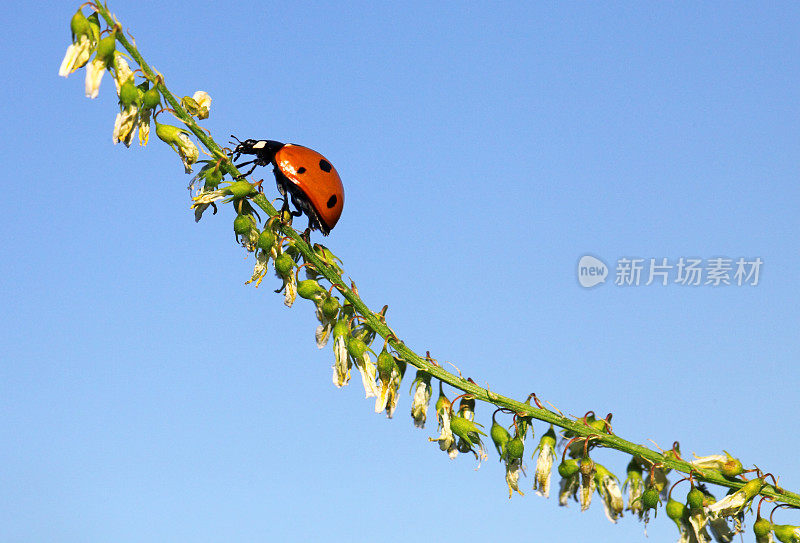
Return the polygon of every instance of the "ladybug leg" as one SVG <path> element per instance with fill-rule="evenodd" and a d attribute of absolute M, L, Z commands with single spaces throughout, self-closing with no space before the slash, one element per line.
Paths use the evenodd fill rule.
<path fill-rule="evenodd" d="M 309 223 L 309 227 L 305 229 L 305 231 L 301 234 L 301 238 L 309 245 L 311 245 L 310 238 L 311 226 Z"/>
<path fill-rule="evenodd" d="M 255 164 L 245 173 L 241 174 L 235 178 L 238 179 L 242 179 L 251 174 L 255 169 L 258 165 L 259 164 Z M 245 162 L 234 166 L 238 169 L 242 167 L 253 163 L 257 161 L 255 160 L 251 161 Z"/>

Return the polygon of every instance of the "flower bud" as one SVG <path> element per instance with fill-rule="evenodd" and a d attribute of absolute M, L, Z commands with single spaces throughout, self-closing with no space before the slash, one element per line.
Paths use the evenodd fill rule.
<path fill-rule="evenodd" d="M 294 261 L 292 259 L 289 255 L 285 253 L 281 253 L 275 258 L 275 262 L 274 264 L 276 272 L 280 277 L 285 277 L 289 275 L 294 265 Z"/>

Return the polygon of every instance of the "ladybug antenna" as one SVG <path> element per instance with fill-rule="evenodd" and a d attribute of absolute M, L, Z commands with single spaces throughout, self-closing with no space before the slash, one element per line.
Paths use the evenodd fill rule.
<path fill-rule="evenodd" d="M 229 136 L 236 140 L 236 142 L 240 144 L 242 143 L 241 140 L 239 140 L 236 136 L 231 134 L 231 136 Z"/>

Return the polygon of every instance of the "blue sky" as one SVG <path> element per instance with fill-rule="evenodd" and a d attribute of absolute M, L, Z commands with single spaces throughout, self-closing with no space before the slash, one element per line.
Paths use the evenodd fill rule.
<path fill-rule="evenodd" d="M 790 490 L 800 488 L 797 464 L 798 324 L 800 113 L 800 6 L 794 3 L 572 3 L 567 5 L 439 3 L 233 3 L 118 1 L 110 5 L 147 58 L 179 96 L 203 89 L 215 99 L 206 126 L 220 143 L 229 135 L 297 142 L 319 150 L 335 164 L 345 184 L 346 204 L 340 222 L 325 243 L 342 259 L 364 300 L 375 309 L 389 304 L 388 322 L 409 346 L 453 363 L 480 383 L 519 399 L 534 391 L 569 414 L 614 412 L 614 431 L 630 440 L 667 446 L 679 439 L 685 456 L 726 451 L 777 475 Z M 233 241 L 231 208 L 193 223 L 183 169 L 174 153 L 154 138 L 146 149 L 110 144 L 117 99 L 108 77 L 95 101 L 84 98 L 82 72 L 65 80 L 55 75 L 69 40 L 69 19 L 78 5 L 64 2 L 47 9 L 23 3 L 8 14 L 0 55 L 7 82 L 0 106 L 6 159 L 0 320 L 0 541 L 253 541 L 273 539 L 343 541 L 461 539 L 644 541 L 641 524 L 628 515 L 614 527 L 597 503 L 586 513 L 534 496 L 531 476 L 521 483 L 526 496 L 507 499 L 503 469 L 494 456 L 478 470 L 464 454 L 453 462 L 426 440 L 437 428 L 415 429 L 409 419 L 408 374 L 394 420 L 374 414 L 357 380 L 341 391 L 331 386 L 332 351 L 315 348 L 313 307 L 303 299 L 288 311 L 269 277 L 259 290 L 244 285 L 253 263 Z M 615 286 L 612 280 L 588 290 L 577 283 L 577 261 L 590 253 L 613 268 L 619 258 L 762 258 L 758 286 Z M 661 515 L 647 529 L 652 541 L 677 540 L 675 527 Z M 600 450 L 594 458 L 623 478 L 627 458 Z M 478 404 L 478 421 L 490 424 L 490 409 Z M 800 524 L 800 517 L 783 511 L 779 522 Z M 278 195 L 264 170 L 268 194 Z"/>

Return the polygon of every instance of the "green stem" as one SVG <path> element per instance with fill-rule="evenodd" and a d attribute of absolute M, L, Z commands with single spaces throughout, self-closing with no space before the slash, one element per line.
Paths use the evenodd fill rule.
<path fill-rule="evenodd" d="M 476 399 L 500 407 L 508 408 L 523 417 L 530 417 L 562 428 L 577 436 L 586 438 L 591 435 L 593 444 L 627 453 L 657 464 L 688 474 L 692 472 L 696 480 L 736 489 L 744 485 L 744 481 L 728 479 L 716 470 L 704 469 L 702 475 L 688 462 L 669 456 L 611 434 L 600 433 L 580 420 L 574 420 L 552 411 L 540 408 L 500 395 L 478 385 L 472 381 L 448 372 L 430 359 L 421 357 L 399 340 L 380 316 L 369 309 L 354 290 L 348 287 L 338 273 L 319 258 L 312 248 L 290 225 L 281 224 L 280 228 L 284 235 L 290 238 L 305 260 L 338 289 L 342 295 L 365 320 L 369 327 L 384 339 L 388 338 L 388 344 L 407 362 L 459 390 L 472 395 Z M 144 60 L 138 50 L 121 32 L 121 27 L 105 6 L 99 5 L 97 10 L 110 27 L 117 25 L 117 40 L 137 63 L 143 72 L 169 103 L 175 114 L 208 150 L 218 159 L 222 159 L 222 170 L 236 178 L 240 173 L 228 159 L 224 149 L 199 127 L 194 119 L 184 110 L 179 101 L 168 89 L 163 80 Z M 800 495 L 784 490 L 777 491 L 772 485 L 766 485 L 760 494 L 800 508 Z M 278 215 L 277 211 L 263 194 L 257 194 L 251 201 L 271 216 Z"/>

